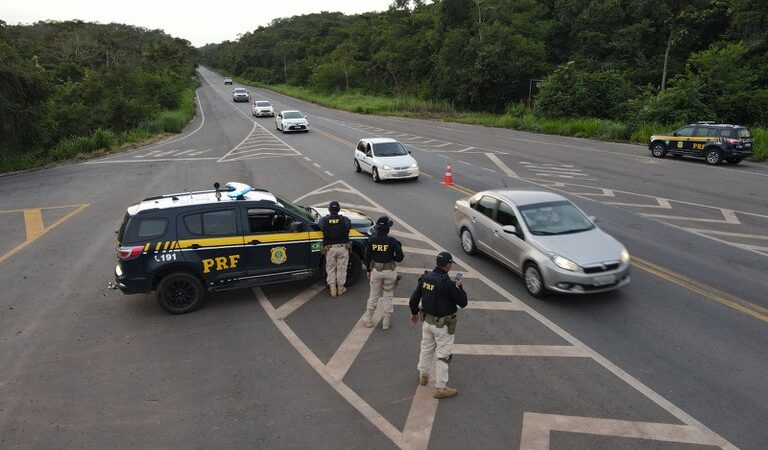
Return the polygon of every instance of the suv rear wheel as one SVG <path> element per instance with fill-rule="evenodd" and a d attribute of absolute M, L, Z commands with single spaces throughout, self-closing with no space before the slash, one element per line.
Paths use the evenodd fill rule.
<path fill-rule="evenodd" d="M 205 290 L 202 284 L 198 278 L 191 274 L 186 272 L 174 272 L 164 277 L 160 282 L 158 286 L 157 293 L 158 302 L 163 309 L 172 314 L 182 314 L 191 312 L 200 307 L 205 297 Z"/>
<path fill-rule="evenodd" d="M 706 152 L 705 158 L 707 163 L 711 165 L 717 165 L 721 163 L 723 159 L 720 150 L 713 148 L 709 148 Z"/>

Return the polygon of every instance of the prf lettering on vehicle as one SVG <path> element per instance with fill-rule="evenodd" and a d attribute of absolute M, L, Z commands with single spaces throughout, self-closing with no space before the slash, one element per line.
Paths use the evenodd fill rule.
<path fill-rule="evenodd" d="M 423 282 L 422 287 L 424 289 L 430 291 L 434 291 L 435 287 L 435 285 L 427 282 Z"/>
<path fill-rule="evenodd" d="M 386 252 L 388 249 L 388 244 L 372 244 L 372 250 L 375 251 L 382 252 Z"/>
<path fill-rule="evenodd" d="M 230 255 L 227 257 L 217 257 L 205 259 L 202 260 L 203 268 L 203 273 L 208 273 L 212 270 L 219 271 L 223 270 L 236 268 L 240 258 L 239 253 L 234 255 Z"/>

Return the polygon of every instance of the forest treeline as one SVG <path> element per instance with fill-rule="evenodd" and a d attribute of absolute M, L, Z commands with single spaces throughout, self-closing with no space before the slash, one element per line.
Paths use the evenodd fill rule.
<path fill-rule="evenodd" d="M 9 26 L 0 20 L 0 154 L 0 169 L 6 170 L 23 168 L 51 160 L 66 159 L 78 153 L 91 151 L 162 131 L 179 131 L 194 114 L 192 77 L 197 63 L 197 52 L 188 41 L 171 37 L 158 30 L 149 30 L 121 24 L 97 24 L 78 21 L 60 22 L 39 22 L 32 25 Z"/>
<path fill-rule="evenodd" d="M 354 91 L 382 95 L 407 95 L 433 101 L 448 102 L 453 108 L 500 113 L 527 100 L 531 92 L 536 113 L 544 117 L 591 117 L 622 121 L 673 124 L 698 120 L 713 120 L 758 126 L 768 124 L 768 0 L 437 0 L 433 2 L 396 0 L 387 11 L 352 15 L 328 12 L 278 19 L 241 36 L 237 41 L 209 45 L 200 49 L 202 62 L 230 74 L 263 83 L 305 86 L 327 93 Z M 539 91 L 535 80 L 544 80 Z"/>

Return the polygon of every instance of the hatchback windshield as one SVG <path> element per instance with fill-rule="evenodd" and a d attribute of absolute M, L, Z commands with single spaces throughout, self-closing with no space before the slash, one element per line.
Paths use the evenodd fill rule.
<path fill-rule="evenodd" d="M 303 116 L 300 112 L 296 111 L 291 111 L 287 112 L 283 112 L 283 118 L 290 119 L 298 119 L 303 118 Z"/>
<path fill-rule="evenodd" d="M 528 205 L 519 207 L 520 212 L 530 232 L 535 235 L 556 235 L 580 232 L 592 229 L 594 226 L 590 220 L 576 208 L 573 204 L 568 201 L 557 201 Z"/>
<path fill-rule="evenodd" d="M 398 142 L 389 142 L 387 143 L 380 143 L 374 144 L 374 152 L 375 156 L 382 157 L 388 157 L 408 155 L 407 150 Z"/>
<path fill-rule="evenodd" d="M 246 94 L 247 91 L 244 89 L 235 89 L 234 93 L 237 94 Z"/>
<path fill-rule="evenodd" d="M 264 107 L 269 107 L 270 105 L 270 103 L 266 101 L 257 101 L 256 103 L 255 101 L 255 106 Z"/>

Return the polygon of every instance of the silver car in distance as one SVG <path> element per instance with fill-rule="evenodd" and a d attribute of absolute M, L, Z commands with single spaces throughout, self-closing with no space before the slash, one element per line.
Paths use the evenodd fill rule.
<path fill-rule="evenodd" d="M 454 222 L 464 252 L 471 255 L 481 251 L 507 266 L 522 276 L 527 290 L 533 297 L 541 298 L 547 291 L 578 294 L 603 292 L 623 287 L 630 282 L 630 257 L 623 245 L 595 225 L 596 219 L 587 217 L 581 210 L 563 196 L 547 192 L 500 189 L 480 192 L 469 198 L 458 200 L 454 208 Z"/>

